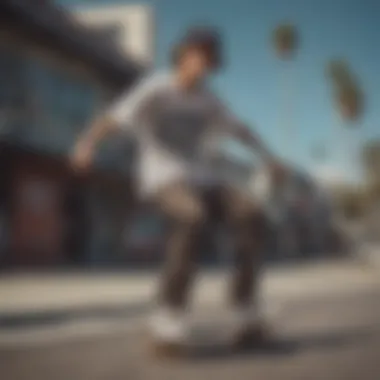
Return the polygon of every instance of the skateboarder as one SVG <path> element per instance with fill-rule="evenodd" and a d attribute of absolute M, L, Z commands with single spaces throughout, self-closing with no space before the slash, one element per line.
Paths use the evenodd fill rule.
<path fill-rule="evenodd" d="M 236 319 L 236 329 L 235 342 L 238 347 L 242 347 L 263 337 L 263 327 L 256 296 L 260 258 L 260 249 L 266 220 L 261 205 L 235 188 L 233 183 L 226 183 L 213 169 L 209 162 L 222 134 L 226 134 L 244 144 L 261 156 L 275 176 L 282 173 L 282 168 L 252 131 L 233 115 L 209 87 L 207 80 L 211 74 L 222 68 L 222 41 L 218 32 L 211 28 L 194 27 L 189 29 L 173 49 L 171 70 L 167 73 L 150 75 L 125 94 L 86 131 L 77 143 L 72 156 L 74 167 L 84 170 L 91 164 L 96 146 L 105 135 L 118 129 L 132 131 L 138 138 L 140 147 L 137 178 L 140 197 L 154 203 L 171 221 L 167 242 L 164 267 L 159 292 L 159 307 L 152 321 L 151 330 L 153 341 L 160 352 L 175 354 L 181 352 L 186 339 L 186 310 L 197 253 L 198 236 L 207 217 L 223 218 L 228 224 L 233 237 L 236 256 L 236 270 L 231 289 L 231 303 Z"/>

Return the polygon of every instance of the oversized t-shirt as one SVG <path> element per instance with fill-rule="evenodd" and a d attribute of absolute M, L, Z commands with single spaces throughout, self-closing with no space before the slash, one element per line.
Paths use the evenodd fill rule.
<path fill-rule="evenodd" d="M 153 74 L 143 80 L 133 89 L 126 92 L 108 111 L 107 115 L 120 126 L 125 129 L 132 131 L 138 139 L 140 145 L 137 170 L 137 178 L 143 195 L 149 195 L 172 182 L 182 180 L 192 180 L 209 182 L 222 180 L 209 164 L 212 156 L 217 150 L 220 145 L 220 140 L 225 133 L 233 133 L 243 125 L 229 112 L 225 106 L 207 87 L 201 86 L 188 91 L 179 88 L 174 78 L 169 72 L 165 74 Z"/>

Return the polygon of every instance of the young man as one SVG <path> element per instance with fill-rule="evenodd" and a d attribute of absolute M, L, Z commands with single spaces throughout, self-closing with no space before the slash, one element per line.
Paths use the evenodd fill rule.
<path fill-rule="evenodd" d="M 229 224 L 235 238 L 236 256 L 236 271 L 232 287 L 232 304 L 237 316 L 236 345 L 243 346 L 261 337 L 262 329 L 256 303 L 256 296 L 260 248 L 265 219 L 259 206 L 246 197 L 230 183 L 225 183 L 208 163 L 220 135 L 227 133 L 260 154 L 268 164 L 273 174 L 282 173 L 280 167 L 249 128 L 233 116 L 207 86 L 207 77 L 221 67 L 221 39 L 215 30 L 204 28 L 191 28 L 174 48 L 172 70 L 168 74 L 150 76 L 120 98 L 118 102 L 86 132 L 76 145 L 72 159 L 76 168 L 83 170 L 91 164 L 96 144 L 107 134 L 119 128 L 133 130 L 139 140 L 140 146 L 137 177 L 141 197 L 154 201 L 161 211 L 172 220 L 166 251 L 166 264 L 160 286 L 160 308 L 151 325 L 154 340 L 161 352 L 178 353 L 183 347 L 186 331 L 185 310 L 197 252 L 196 244 L 205 219 L 210 211 L 218 218 L 223 217 Z"/>

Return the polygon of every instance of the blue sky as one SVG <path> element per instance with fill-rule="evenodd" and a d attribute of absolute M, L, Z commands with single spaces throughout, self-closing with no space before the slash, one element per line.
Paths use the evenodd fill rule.
<path fill-rule="evenodd" d="M 227 69 L 215 79 L 215 86 L 238 115 L 255 126 L 268 144 L 284 155 L 291 153 L 292 160 L 302 166 L 310 168 L 316 165 L 310 154 L 311 148 L 320 143 L 329 144 L 337 143 L 342 146 L 344 140 L 351 141 L 351 146 L 355 146 L 354 142 L 380 136 L 380 77 L 378 73 L 380 66 L 380 1 L 373 0 L 165 0 L 152 0 L 144 3 L 156 4 L 158 29 L 157 44 L 157 66 L 166 66 L 169 47 L 186 26 L 196 23 L 209 23 L 220 28 L 226 40 Z M 325 77 L 324 66 L 329 59 L 342 57 L 348 59 L 359 78 L 365 91 L 367 102 L 363 119 L 357 124 L 361 128 L 349 135 L 331 130 L 339 125 L 332 106 L 330 89 Z M 283 114 L 282 70 L 285 64 L 277 60 L 271 44 L 271 32 L 276 24 L 284 21 L 292 22 L 298 27 L 300 34 L 300 46 L 291 68 L 294 82 L 292 95 L 293 123 L 296 133 L 291 146 L 285 142 L 281 131 Z M 353 173 L 352 154 L 346 154 L 346 163 L 340 154 L 330 158 L 329 164 Z M 61 4 L 72 6 L 90 6 L 107 3 L 128 3 L 128 1 L 82 0 L 59 0 Z"/>

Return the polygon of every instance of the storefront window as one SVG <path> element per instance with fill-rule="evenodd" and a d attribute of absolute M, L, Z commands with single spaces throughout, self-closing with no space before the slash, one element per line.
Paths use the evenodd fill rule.
<path fill-rule="evenodd" d="M 0 53 L 0 135 L 4 136 L 8 136 L 18 130 L 19 130 L 25 117 L 24 113 L 25 109 L 25 100 L 26 102 L 25 88 L 24 63 L 21 56 L 18 55 L 10 49 L 1 48 Z"/>
<path fill-rule="evenodd" d="M 78 78 L 73 77 L 67 73 L 54 68 L 49 67 L 42 62 L 34 61 L 30 61 L 28 68 L 29 104 L 33 111 L 33 128 L 31 128 L 28 137 L 30 141 L 42 147 L 63 153 L 69 149 L 79 133 L 85 126 L 94 113 L 97 95 L 95 88 L 89 83 L 87 83 Z"/>
<path fill-rule="evenodd" d="M 102 94 L 101 90 L 81 77 L 65 71 L 32 57 L 26 57 L 10 49 L 0 48 L 0 137 L 11 138 L 16 141 L 31 145 L 38 148 L 58 153 L 66 153 L 78 136 L 80 132 L 87 124 L 101 105 Z"/>
<path fill-rule="evenodd" d="M 163 236 L 164 230 L 164 222 L 157 214 L 147 212 L 137 216 L 132 225 L 128 224 L 128 225 L 125 231 L 124 239 L 127 251 L 131 251 L 137 254 L 142 251 L 148 248 L 154 248 L 161 240 Z"/>

